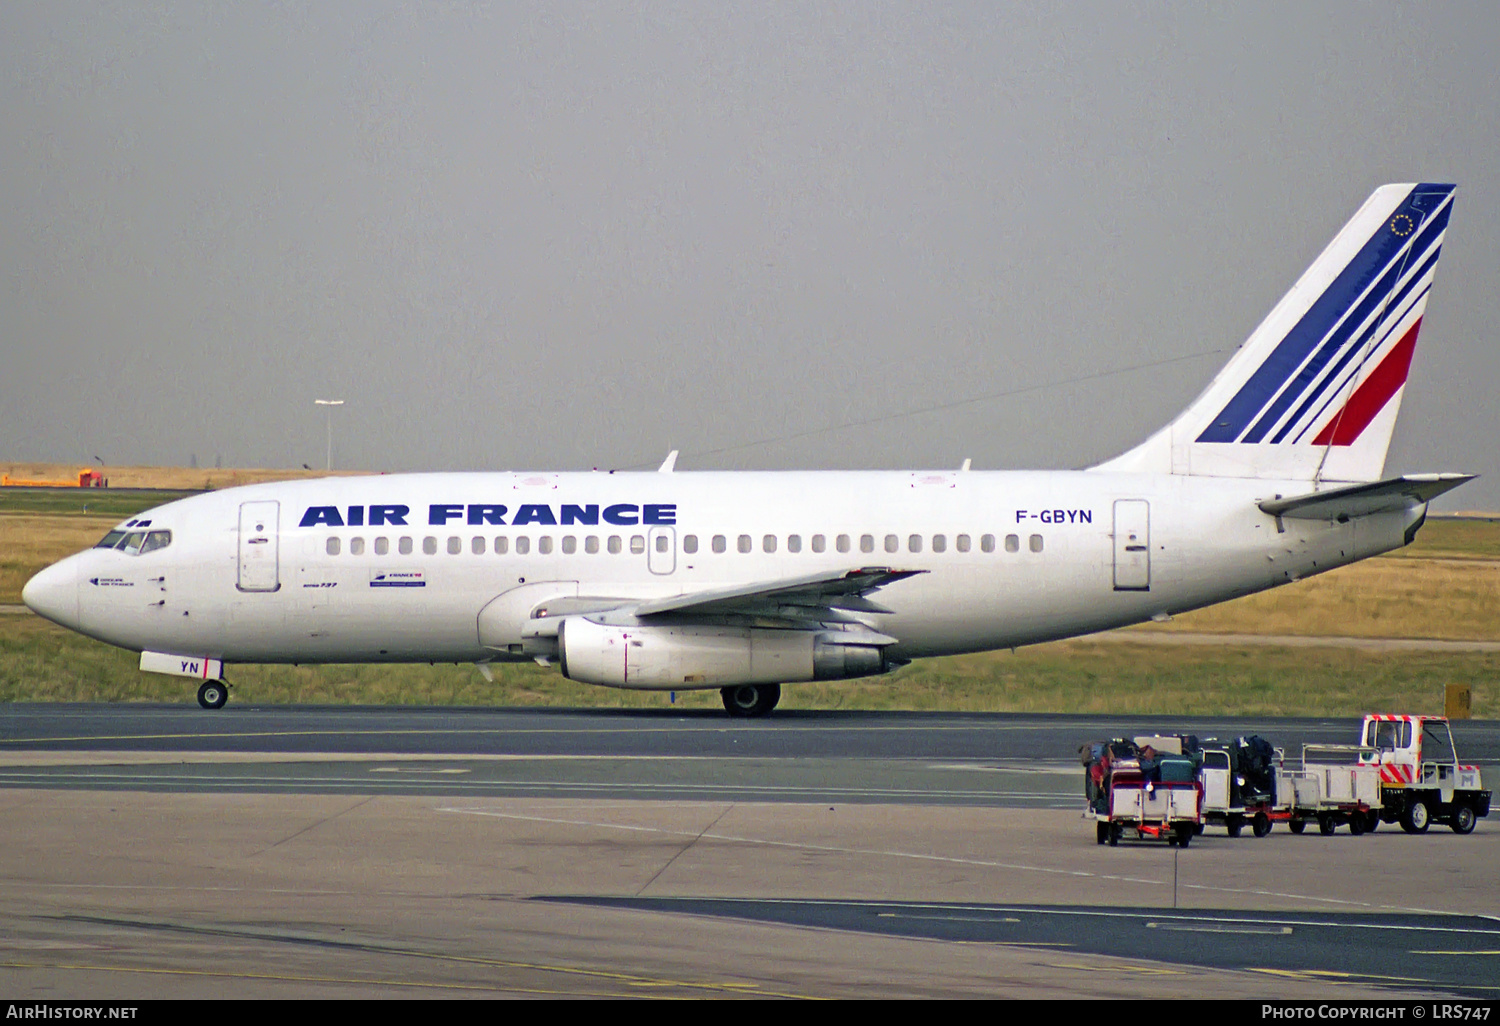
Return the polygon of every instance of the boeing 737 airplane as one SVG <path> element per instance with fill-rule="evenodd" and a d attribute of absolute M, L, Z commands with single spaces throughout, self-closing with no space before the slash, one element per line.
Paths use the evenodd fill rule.
<path fill-rule="evenodd" d="M 41 617 L 140 654 L 140 669 L 199 678 L 199 703 L 216 709 L 226 702 L 225 667 L 233 663 L 475 662 L 488 679 L 490 662 L 538 660 L 576 681 L 630 689 L 719 689 L 731 715 L 763 715 L 778 703 L 782 684 L 877 675 L 917 658 L 1035 644 L 1155 619 L 1271 588 L 1409 544 L 1424 521 L 1428 501 L 1473 477 L 1452 473 L 1381 477 L 1453 200 L 1453 185 L 1403 184 L 1378 188 L 1195 401 L 1172 422 L 1129 452 L 1081 472 L 674 472 L 675 452 L 656 473 L 436 473 L 290 481 L 207 492 L 161 506 L 121 523 L 94 548 L 62 560 L 29 580 L 22 598 Z"/>

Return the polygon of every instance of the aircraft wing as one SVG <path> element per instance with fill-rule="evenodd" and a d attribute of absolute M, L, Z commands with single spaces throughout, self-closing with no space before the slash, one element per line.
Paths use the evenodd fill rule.
<path fill-rule="evenodd" d="M 668 614 L 715 615 L 730 614 L 784 616 L 789 614 L 806 616 L 818 610 L 872 613 L 887 613 L 891 611 L 867 598 L 867 594 L 892 583 L 927 571 L 901 570 L 884 567 L 867 567 L 853 570 L 828 572 L 801 577 L 698 592 L 647 601 L 636 606 L 633 611 L 637 617 L 646 618 Z"/>
<path fill-rule="evenodd" d="M 1340 520 L 1380 513 L 1397 511 L 1422 504 L 1472 479 L 1478 475 L 1455 473 L 1408 475 L 1376 482 L 1345 486 L 1293 497 L 1261 501 L 1257 506 L 1269 515 L 1296 519 Z"/>

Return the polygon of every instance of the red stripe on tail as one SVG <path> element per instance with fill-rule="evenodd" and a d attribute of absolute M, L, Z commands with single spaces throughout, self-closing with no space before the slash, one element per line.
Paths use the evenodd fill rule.
<path fill-rule="evenodd" d="M 1409 368 L 1421 322 L 1419 318 L 1386 357 L 1356 390 L 1340 413 L 1319 432 L 1312 444 L 1346 446 L 1352 444 L 1407 380 Z"/>

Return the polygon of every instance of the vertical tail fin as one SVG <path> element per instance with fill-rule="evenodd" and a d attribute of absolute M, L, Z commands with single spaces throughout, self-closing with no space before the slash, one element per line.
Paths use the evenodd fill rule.
<path fill-rule="evenodd" d="M 1201 394 L 1179 417 L 1141 445 L 1094 469 L 1315 481 L 1373 481 L 1381 475 L 1452 205 L 1454 185 L 1402 184 L 1378 188 Z"/>

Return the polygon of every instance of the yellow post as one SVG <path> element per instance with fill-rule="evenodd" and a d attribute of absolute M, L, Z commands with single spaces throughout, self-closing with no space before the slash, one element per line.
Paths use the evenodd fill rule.
<path fill-rule="evenodd" d="M 1471 714 L 1472 695 L 1470 686 L 1459 684 L 1446 685 L 1444 715 L 1451 720 L 1470 718 Z"/>

